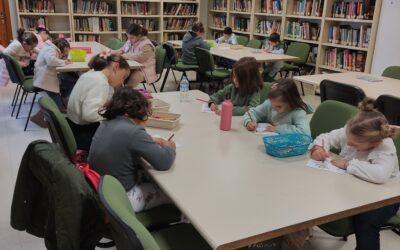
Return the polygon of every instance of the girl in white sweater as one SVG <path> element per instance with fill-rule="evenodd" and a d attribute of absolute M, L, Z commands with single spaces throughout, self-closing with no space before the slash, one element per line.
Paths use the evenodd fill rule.
<path fill-rule="evenodd" d="M 313 148 L 311 150 L 311 158 L 320 161 L 329 160 L 329 152 L 331 148 L 341 148 L 340 159 L 335 160 L 331 160 L 332 164 L 363 180 L 381 185 L 389 180 L 399 176 L 399 164 L 394 143 L 392 139 L 395 130 L 391 128 L 383 114 L 374 109 L 374 100 L 367 98 L 359 105 L 361 111 L 356 116 L 349 121 L 344 128 L 338 129 L 325 134 L 322 134 L 315 139 Z M 357 250 L 370 249 L 379 249 L 379 235 L 380 227 L 391 217 L 397 212 L 400 204 L 396 204 L 354 216 L 354 222 L 357 245 Z"/>
<path fill-rule="evenodd" d="M 89 63 L 90 68 L 95 69 L 95 71 L 90 71 L 80 76 L 73 89 L 69 98 L 67 112 L 68 120 L 73 131 L 79 149 L 89 150 L 93 135 L 94 135 L 103 117 L 99 115 L 99 111 L 108 101 L 111 97 L 115 88 L 122 86 L 123 82 L 130 76 L 130 68 L 128 62 L 120 56 L 116 55 L 111 55 L 107 57 L 106 55 L 96 55 Z"/>

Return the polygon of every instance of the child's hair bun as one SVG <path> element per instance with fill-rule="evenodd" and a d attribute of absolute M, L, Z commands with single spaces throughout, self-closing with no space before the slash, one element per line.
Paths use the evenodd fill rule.
<path fill-rule="evenodd" d="M 381 126 L 381 130 L 380 132 L 382 137 L 385 138 L 393 138 L 395 136 L 396 132 L 395 128 L 391 126 L 388 124 L 382 124 Z"/>
<path fill-rule="evenodd" d="M 375 104 L 375 100 L 372 98 L 366 97 L 360 102 L 358 106 L 361 111 L 368 112 L 375 110 L 376 106 Z"/>

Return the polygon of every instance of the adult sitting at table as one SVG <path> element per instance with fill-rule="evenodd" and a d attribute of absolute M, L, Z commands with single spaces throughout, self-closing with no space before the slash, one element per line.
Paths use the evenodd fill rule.
<path fill-rule="evenodd" d="M 117 55 L 111 55 L 107 57 L 106 55 L 96 55 L 89 63 L 89 67 L 96 70 L 81 75 L 71 93 L 69 100 L 67 109 L 68 121 L 73 132 L 77 143 L 77 148 L 89 151 L 92 139 L 103 117 L 99 115 L 99 111 L 108 101 L 111 97 L 114 91 L 114 88 L 120 87 L 130 74 L 130 67 L 126 60 Z"/>
<path fill-rule="evenodd" d="M 137 85 L 144 81 L 151 83 L 157 81 L 155 52 L 155 48 L 150 39 L 147 38 L 148 31 L 140 25 L 133 23 L 127 28 L 126 33 L 128 39 L 124 46 L 119 50 L 113 51 L 112 54 L 121 55 L 124 59 L 129 60 L 133 60 L 145 66 L 137 70 L 133 70 L 131 75 L 128 81 L 127 80 L 127 85 L 133 88 L 137 87 Z"/>
<path fill-rule="evenodd" d="M 128 87 L 124 87 L 117 90 L 110 101 L 101 113 L 106 120 L 102 122 L 93 139 L 92 145 L 89 154 L 89 162 L 92 168 L 101 175 L 111 175 L 118 179 L 124 187 L 135 212 L 146 210 L 170 202 L 168 198 L 160 189 L 157 185 L 144 175 L 142 167 L 142 159 L 148 162 L 155 170 L 168 170 L 172 165 L 175 159 L 175 143 L 171 140 L 166 140 L 158 138 L 152 138 L 145 130 L 146 123 L 151 113 L 151 104 L 146 100 L 142 94 L 135 90 Z"/>
<path fill-rule="evenodd" d="M 209 50 L 210 46 L 203 38 L 205 31 L 203 24 L 200 22 L 196 22 L 192 27 L 191 31 L 189 31 L 184 35 L 182 43 L 182 62 L 185 64 L 193 65 L 197 65 L 197 60 L 194 52 L 196 47 L 203 48 Z"/>

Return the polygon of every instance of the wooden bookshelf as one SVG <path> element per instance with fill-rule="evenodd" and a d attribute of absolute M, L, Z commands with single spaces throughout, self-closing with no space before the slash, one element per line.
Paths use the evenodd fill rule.
<path fill-rule="evenodd" d="M 26 4 L 35 1 L 29 0 L 15 0 L 17 8 L 18 26 L 29 25 L 28 30 L 33 30 L 33 28 L 39 21 L 51 30 L 51 34 L 64 34 L 66 38 L 71 37 L 71 41 L 77 41 L 81 38 L 88 38 L 97 40 L 103 43 L 107 42 L 110 38 L 117 37 L 121 39 L 126 39 L 126 29 L 130 22 L 136 22 L 148 28 L 149 32 L 149 38 L 159 41 L 171 40 L 172 34 L 178 34 L 176 38 L 181 39 L 185 32 L 191 27 L 190 24 L 200 19 L 200 0 L 122 0 L 106 0 L 86 1 L 94 3 L 104 2 L 110 5 L 108 13 L 100 12 L 85 12 L 82 4 L 86 0 L 50 0 L 53 4 L 51 10 L 46 8 L 46 12 L 35 11 L 34 7 L 30 8 Z M 77 27 L 77 20 L 90 20 L 90 27 L 93 23 L 97 23 L 97 19 L 102 20 L 111 20 L 112 25 L 112 29 L 108 28 L 104 30 L 92 29 L 84 29 Z M 189 24 L 183 27 L 173 26 L 168 29 L 164 28 L 168 21 L 176 19 L 192 20 Z M 181 5 L 181 11 L 164 13 L 164 6 L 178 6 Z M 193 12 L 183 12 L 183 6 L 192 6 Z M 74 7 L 79 2 L 79 8 Z M 185 9 L 190 11 L 190 8 Z"/>
<path fill-rule="evenodd" d="M 213 38 L 222 35 L 222 31 L 225 26 L 230 26 L 236 34 L 248 36 L 251 39 L 256 39 L 265 40 L 269 35 L 268 30 L 260 32 L 260 22 L 267 22 L 265 26 L 280 22 L 280 31 L 281 39 L 290 42 L 302 42 L 310 44 L 312 47 L 314 61 L 309 61 L 307 65 L 314 68 L 315 72 L 320 73 L 325 71 L 332 72 L 347 72 L 350 68 L 340 68 L 325 64 L 326 54 L 326 50 L 331 50 L 342 51 L 347 50 L 352 53 L 363 55 L 365 61 L 365 65 L 363 71 L 369 73 L 371 68 L 377 31 L 381 8 L 382 0 L 375 0 L 374 11 L 368 16 L 359 17 L 349 16 L 344 16 L 340 13 L 332 12 L 334 3 L 342 1 L 332 0 L 324 0 L 320 2 L 313 0 L 309 0 L 310 7 L 306 8 L 307 1 L 301 0 L 282 0 L 281 4 L 282 8 L 281 12 L 274 12 L 275 8 L 271 11 L 263 9 L 261 4 L 263 0 L 247 0 L 238 2 L 247 2 L 251 3 L 251 9 L 243 10 L 234 9 L 234 4 L 237 0 L 208 0 L 209 11 L 208 16 L 208 38 Z M 348 31 L 340 32 L 340 36 L 346 32 L 360 32 L 359 36 L 363 36 L 362 32 L 369 33 L 369 42 L 363 46 L 359 40 L 357 44 L 346 41 L 330 41 L 330 33 L 335 26 L 341 28 L 346 27 Z M 287 27 L 293 23 L 297 23 L 302 26 L 306 23 L 316 31 L 315 27 L 319 26 L 319 32 L 318 36 L 309 36 L 310 40 L 305 40 L 303 34 L 298 34 L 298 36 L 293 36 L 293 32 L 289 33 Z M 250 28 L 248 31 L 238 30 L 232 21 L 235 16 L 247 18 L 250 20 Z M 215 16 L 222 16 L 226 17 L 226 25 L 215 25 L 214 20 Z M 304 1 L 304 8 L 297 8 Z M 355 0 L 345 0 L 345 2 L 359 2 Z M 221 2 L 225 2 L 226 7 L 221 7 Z M 349 39 L 350 35 L 346 36 L 344 34 L 345 39 Z M 371 4 L 374 0 L 370 0 Z"/>

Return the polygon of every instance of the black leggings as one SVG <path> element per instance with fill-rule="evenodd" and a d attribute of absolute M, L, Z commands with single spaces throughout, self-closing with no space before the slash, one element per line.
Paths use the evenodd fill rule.
<path fill-rule="evenodd" d="M 77 148 L 89 152 L 93 136 L 97 130 L 97 129 L 100 124 L 99 122 L 94 123 L 85 125 L 80 125 L 75 123 L 69 119 L 67 117 L 67 120 L 75 137 L 76 142 L 77 144 Z"/>

